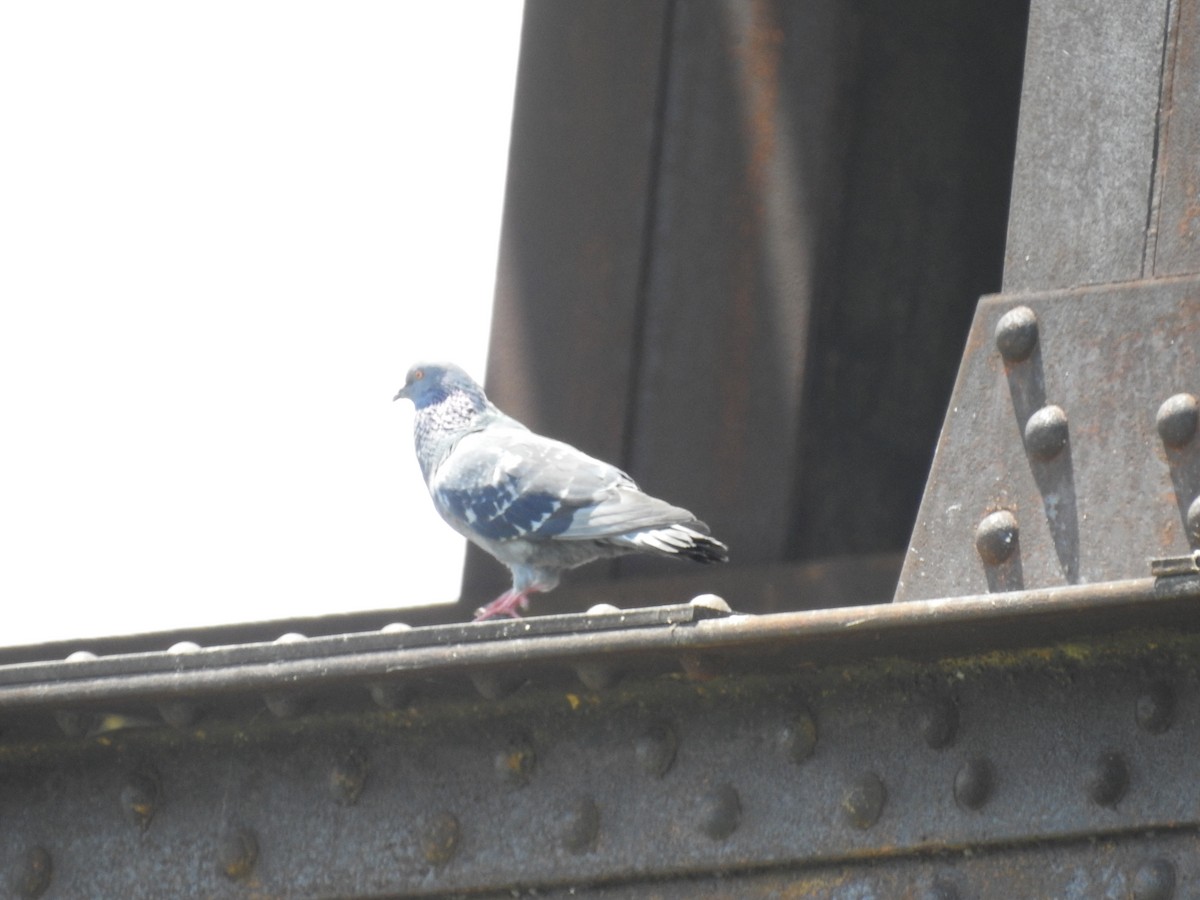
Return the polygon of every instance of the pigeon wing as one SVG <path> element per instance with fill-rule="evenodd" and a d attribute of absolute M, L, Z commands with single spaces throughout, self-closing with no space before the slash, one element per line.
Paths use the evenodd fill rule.
<path fill-rule="evenodd" d="M 444 516 L 479 537 L 489 541 L 594 540 L 674 522 L 695 522 L 691 513 L 642 494 L 627 474 L 566 444 L 524 430 L 500 424 L 464 436 L 435 475 L 430 487 L 435 501 Z"/>

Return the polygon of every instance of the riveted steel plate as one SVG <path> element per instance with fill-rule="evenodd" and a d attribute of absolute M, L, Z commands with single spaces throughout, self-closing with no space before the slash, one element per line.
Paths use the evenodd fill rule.
<path fill-rule="evenodd" d="M 1076 285 L 1126 281 L 1142 277 L 1155 157 L 1164 45 L 1170 0 L 1127 0 L 1123 2 L 1035 0 L 1031 5 L 1003 284 L 1005 291 L 1072 287 Z"/>
<path fill-rule="evenodd" d="M 871 865 L 833 865 L 792 868 L 764 873 L 725 873 L 718 879 L 707 880 L 692 878 L 615 886 L 577 887 L 517 895 L 557 900 L 568 897 L 607 900 L 636 897 L 645 900 L 755 900 L 759 898 L 798 900 L 1008 900 L 1015 898 L 1053 898 L 1057 900 L 1090 900 L 1133 897 L 1139 900 L 1159 900 L 1192 896 L 1175 890 L 1200 878 L 1195 852 L 1195 835 L 1186 831 L 1182 833 L 1126 836 L 1120 838 L 984 852 L 948 851 L 931 858 L 873 861 Z M 486 896 L 512 898 L 512 892 Z"/>
<path fill-rule="evenodd" d="M 11 894 L 46 879 L 48 897 L 394 897 L 629 884 L 730 873 L 768 886 L 780 871 L 802 869 L 797 896 L 838 896 L 836 884 L 910 885 L 932 890 L 938 877 L 966 879 L 977 857 L 1046 859 L 1040 878 L 980 867 L 981 878 L 1011 877 L 1012 896 L 1062 896 L 1054 885 L 1130 885 L 1142 852 L 1112 850 L 1147 832 L 1195 831 L 1200 819 L 1200 640 L 1197 578 L 1184 576 L 1007 598 L 959 600 L 762 617 L 738 617 L 571 636 L 552 634 L 447 647 L 398 647 L 381 666 L 338 669 L 339 658 L 313 650 L 303 680 L 298 657 L 280 661 L 275 688 L 303 683 L 315 700 L 282 718 L 227 694 L 239 684 L 213 684 L 194 669 L 181 682 L 208 713 L 185 727 L 169 728 L 146 718 L 87 738 L 55 736 L 36 722 L 52 723 L 56 691 L 33 682 L 0 690 L 4 729 L 0 737 L 0 874 Z M 538 657 L 576 665 L 621 659 L 655 646 L 685 662 L 682 668 L 639 669 L 602 689 L 586 688 L 569 671 L 536 669 Z M 502 650 L 527 674 L 526 685 L 496 700 L 436 689 L 436 679 L 461 679 Z M 1073 615 L 1076 637 L 1050 644 L 1026 628 L 1022 647 L 999 650 L 1006 617 L 1045 622 L 1037 609 Z M 410 655 L 424 680 L 390 710 L 372 707 L 366 689 Z M 138 711 L 114 673 L 94 680 L 89 709 Z M 933 654 L 898 656 L 889 635 L 909 628 L 941 648 Z M 1106 630 L 1104 613 L 1139 603 L 1147 613 Z M 810 632 L 841 649 L 825 656 L 809 654 Z M 257 678 L 239 683 L 246 692 L 270 683 Z M 972 620 L 979 634 L 970 642 L 959 639 Z M 956 638 L 950 647 L 934 639 L 947 628 Z M 1155 859 L 1175 853 L 1146 843 Z"/>
<path fill-rule="evenodd" d="M 1187 554 L 1197 546 L 1189 531 L 1200 486 L 1200 441 L 1194 435 L 1173 447 L 1160 434 L 1162 404 L 1181 394 L 1200 395 L 1200 281 L 1176 279 L 1036 294 L 989 296 L 978 307 L 896 594 L 898 600 L 1132 578 L 1149 573 L 1151 559 Z M 997 345 L 997 327 L 1011 313 L 1001 329 L 1007 360 Z"/>

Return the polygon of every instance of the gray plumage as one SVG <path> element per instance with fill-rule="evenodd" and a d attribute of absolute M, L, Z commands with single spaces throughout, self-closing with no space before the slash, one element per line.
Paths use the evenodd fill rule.
<path fill-rule="evenodd" d="M 686 510 L 644 494 L 627 474 L 562 442 L 537 435 L 492 405 L 478 384 L 459 367 L 445 362 L 413 365 L 395 399 L 408 398 L 415 405 L 414 438 L 417 458 L 437 511 L 457 531 L 506 565 L 512 571 L 513 587 L 480 611 L 476 618 L 518 614 L 530 594 L 554 589 L 562 572 L 594 560 L 638 552 L 687 558 L 704 563 L 727 561 L 727 546 L 709 536 L 707 526 Z"/>

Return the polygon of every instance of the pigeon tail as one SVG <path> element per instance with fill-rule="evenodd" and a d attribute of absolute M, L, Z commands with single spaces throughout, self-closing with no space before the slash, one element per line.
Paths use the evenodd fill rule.
<path fill-rule="evenodd" d="M 641 529 L 615 537 L 613 543 L 641 551 L 665 556 L 682 557 L 699 563 L 708 564 L 728 561 L 728 549 L 726 545 L 705 533 L 707 526 L 700 522 L 695 521 L 688 524 L 673 524 L 663 527 Z"/>

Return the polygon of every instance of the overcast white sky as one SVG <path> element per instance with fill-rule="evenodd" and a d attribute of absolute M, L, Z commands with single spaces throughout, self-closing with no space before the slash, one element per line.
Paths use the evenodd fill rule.
<path fill-rule="evenodd" d="M 493 287 L 521 14 L 520 0 L 446 4 L 386 2 L 0 3 L 0 604 L 0 645 L 453 600 L 460 580 L 463 544 L 434 514 L 411 453 L 411 406 L 390 401 L 414 357 L 451 357 L 482 376 Z"/>

